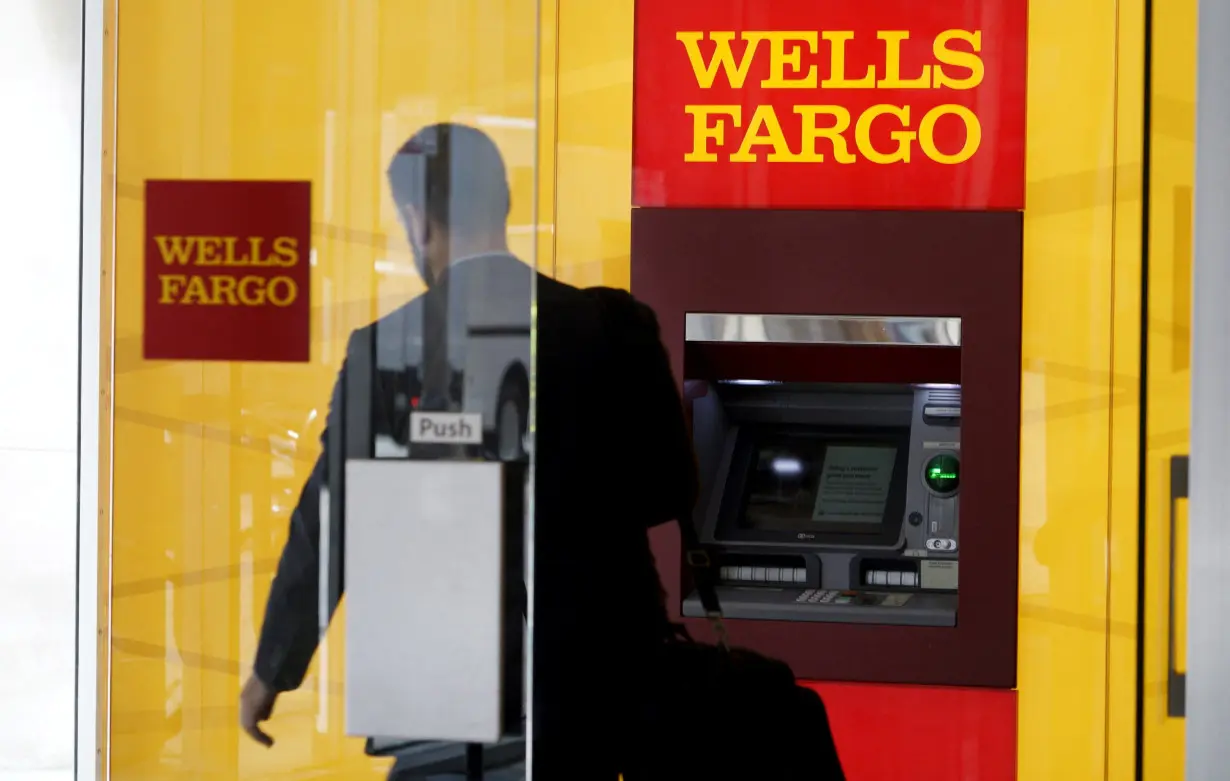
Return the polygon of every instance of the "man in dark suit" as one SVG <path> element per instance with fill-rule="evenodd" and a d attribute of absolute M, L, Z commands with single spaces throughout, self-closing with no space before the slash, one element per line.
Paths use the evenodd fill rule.
<path fill-rule="evenodd" d="M 339 421 L 341 392 L 359 349 L 375 352 L 371 399 L 373 434 L 404 443 L 410 398 L 423 408 L 456 410 L 465 405 L 466 379 L 458 365 L 474 366 L 475 347 L 466 338 L 476 319 L 514 308 L 528 317 L 532 290 L 536 289 L 537 336 L 535 458 L 534 778 L 613 781 L 618 773 L 622 725 L 637 705 L 635 690 L 669 626 L 645 529 L 690 514 L 696 490 L 695 466 L 678 393 L 652 312 L 617 290 L 582 291 L 538 274 L 509 254 L 505 239 L 510 197 L 504 163 L 493 141 L 475 128 L 445 124 L 421 129 L 402 147 L 388 168 L 389 183 L 428 291 L 353 337 L 334 394 L 323 442 Z M 256 741 L 273 744 L 259 725 L 270 716 L 278 694 L 300 685 L 319 640 L 319 490 L 328 477 L 328 453 L 322 453 L 301 495 L 271 591 L 253 671 L 241 697 L 241 724 Z M 639 327 L 618 334 L 606 320 L 612 306 L 633 312 Z M 501 423 L 487 452 L 508 458 L 507 440 L 499 446 Z"/>

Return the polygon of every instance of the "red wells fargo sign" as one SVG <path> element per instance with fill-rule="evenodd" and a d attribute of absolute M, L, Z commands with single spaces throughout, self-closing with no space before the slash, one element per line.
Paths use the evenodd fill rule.
<path fill-rule="evenodd" d="M 145 257 L 143 353 L 146 360 L 200 360 L 306 362 L 310 356 L 310 256 L 311 199 L 310 182 L 248 181 L 150 181 L 145 186 Z"/>
<path fill-rule="evenodd" d="M 868 209 L 1021 209 L 1024 198 L 1027 0 L 639 0 L 636 11 L 634 121 L 634 203 L 646 207 L 750 207 Z"/>

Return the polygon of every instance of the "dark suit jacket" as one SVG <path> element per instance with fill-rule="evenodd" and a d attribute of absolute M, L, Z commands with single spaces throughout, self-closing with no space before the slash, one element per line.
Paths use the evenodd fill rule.
<path fill-rule="evenodd" d="M 653 312 L 619 290 L 599 289 L 583 291 L 538 274 L 535 459 L 536 588 L 535 680 L 537 731 L 585 716 L 578 709 L 616 710 L 612 701 L 637 674 L 638 662 L 665 632 L 666 618 L 660 586 L 645 529 L 690 513 L 696 490 L 696 472 L 680 399 Z M 491 307 L 495 296 L 524 308 L 535 276 L 528 267 L 506 254 L 471 259 L 454 268 L 428 292 L 353 336 L 335 391 L 326 427 L 338 426 L 340 396 L 357 351 L 375 342 L 377 371 L 371 384 L 376 432 L 403 429 L 398 396 L 425 392 L 411 385 L 422 379 L 423 307 L 432 307 L 432 296 L 449 293 L 451 331 Z M 255 675 L 280 692 L 300 685 L 318 642 L 320 487 L 328 481 L 328 452 L 322 453 L 301 495 L 270 594 L 255 663 Z M 625 316 L 612 326 L 613 310 Z M 456 301 L 469 301 L 470 313 Z M 321 439 L 329 447 L 329 428 Z"/>

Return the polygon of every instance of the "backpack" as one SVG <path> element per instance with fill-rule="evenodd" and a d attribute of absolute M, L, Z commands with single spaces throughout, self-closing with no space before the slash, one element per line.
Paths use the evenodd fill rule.
<path fill-rule="evenodd" d="M 712 558 L 701 543 L 689 512 L 674 512 L 683 547 L 700 598 L 719 639 L 717 645 L 695 641 L 680 624 L 662 643 L 647 681 L 638 690 L 631 721 L 621 732 L 624 781 L 841 781 L 845 779 L 823 701 L 817 693 L 799 685 L 788 664 L 727 643 Z M 606 333 L 617 342 L 613 351 L 619 371 L 633 383 L 650 382 L 644 396 L 666 396 L 656 385 L 674 380 L 653 312 L 624 291 L 596 288 L 589 291 L 599 301 Z M 650 448 L 645 463 L 636 465 L 639 485 L 651 485 L 680 472 L 670 467 L 676 445 L 670 430 L 663 432 L 661 447 Z M 663 517 L 663 507 L 639 507 L 648 527 Z M 670 495 L 669 485 L 645 492 L 648 497 Z"/>

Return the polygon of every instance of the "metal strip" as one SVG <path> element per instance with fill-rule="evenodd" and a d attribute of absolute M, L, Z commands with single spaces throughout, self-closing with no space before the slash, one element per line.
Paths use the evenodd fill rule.
<path fill-rule="evenodd" d="M 959 347 L 961 343 L 961 318 L 904 317 L 900 316 L 790 315 L 727 314 L 723 313 L 687 313 L 685 321 L 685 339 L 691 342 L 887 345 L 902 345 Z"/>
<path fill-rule="evenodd" d="M 535 737 L 533 713 L 535 684 L 534 663 L 536 552 L 535 497 L 534 478 L 536 462 L 537 382 L 537 291 L 540 245 L 540 231 L 535 229 L 532 240 L 532 279 L 529 304 L 531 326 L 530 335 L 529 391 L 525 441 L 527 462 L 523 482 L 523 542 L 524 624 L 522 700 L 525 718 L 525 759 L 527 778 L 532 779 L 534 765 L 533 748 Z M 552 100 L 545 104 L 542 95 L 544 80 L 537 77 L 534 82 L 534 136 L 532 224 L 538 226 L 543 218 L 541 211 L 541 176 L 544 105 L 552 106 L 553 131 L 551 135 L 553 178 L 549 193 L 551 200 L 550 221 L 554 224 L 558 210 L 558 162 L 559 92 L 560 76 L 557 48 L 550 64 Z M 535 2 L 534 65 L 536 74 L 543 73 L 543 43 L 544 3 Z M 558 42 L 560 6 L 559 0 L 551 0 L 553 32 L 550 42 Z M 557 273 L 556 230 L 551 226 L 551 277 Z"/>
<path fill-rule="evenodd" d="M 1187 657 L 1186 672 L 1194 684 L 1186 689 L 1186 779 L 1224 779 L 1230 762 L 1230 742 L 1225 739 L 1225 724 L 1230 721 L 1230 668 L 1226 663 L 1226 638 L 1230 631 L 1230 563 L 1224 553 L 1230 545 L 1230 527 L 1226 523 L 1225 508 L 1230 505 L 1230 411 L 1225 400 L 1230 396 L 1230 352 L 1226 347 L 1230 324 L 1230 310 L 1224 301 L 1230 285 L 1230 225 L 1225 217 L 1230 206 L 1230 150 L 1225 140 L 1230 131 L 1230 93 L 1223 82 L 1230 72 L 1230 3 L 1200 2 L 1198 23 L 1194 227 L 1191 438 L 1190 469 Z"/>
<path fill-rule="evenodd" d="M 111 423 L 101 415 L 100 402 L 104 388 L 102 380 L 102 339 L 113 337 L 102 333 L 102 303 L 104 294 L 102 270 L 104 130 L 105 0 L 82 0 L 82 46 L 80 271 L 79 346 L 77 568 L 77 597 L 76 682 L 74 772 L 75 781 L 92 781 L 104 777 L 99 751 L 99 649 L 100 543 L 107 544 L 100 533 L 100 428 Z"/>

